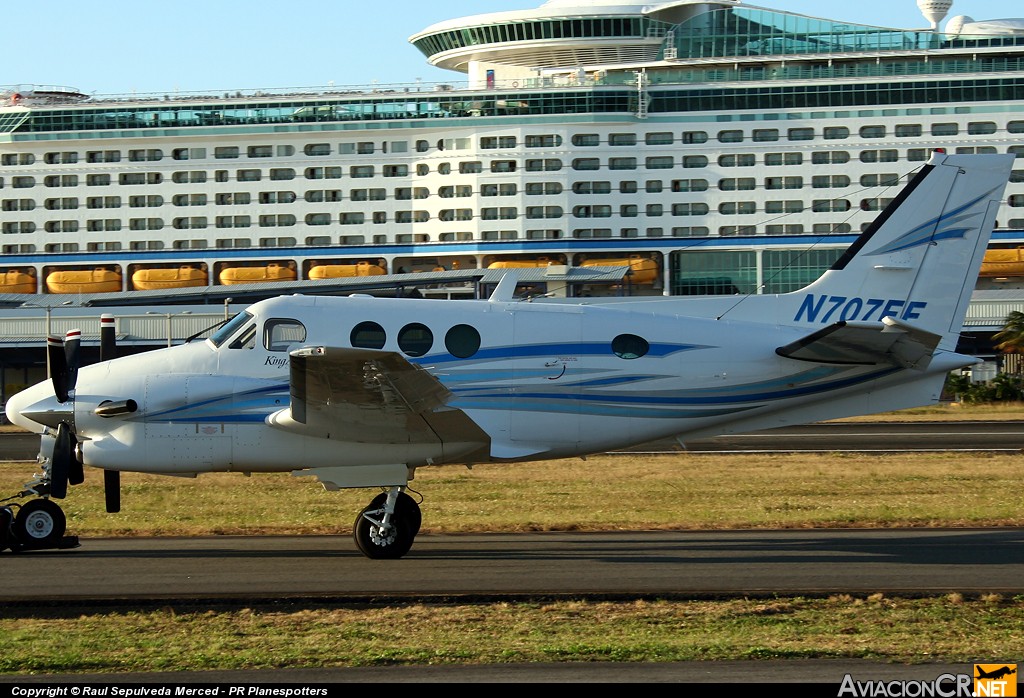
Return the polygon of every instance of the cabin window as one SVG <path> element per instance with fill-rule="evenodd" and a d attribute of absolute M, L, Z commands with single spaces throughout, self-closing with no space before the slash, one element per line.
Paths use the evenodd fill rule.
<path fill-rule="evenodd" d="M 400 349 L 407 355 L 413 357 L 422 356 L 431 350 L 433 342 L 433 335 L 429 328 L 419 323 L 410 323 L 402 328 L 399 332 L 398 337 L 398 344 Z"/>
<path fill-rule="evenodd" d="M 455 326 L 448 330 L 445 337 L 445 345 L 449 353 L 456 358 L 469 358 L 476 354 L 480 347 L 481 341 L 479 333 L 474 327 L 463 324 Z"/>
<path fill-rule="evenodd" d="M 373 349 L 382 349 L 386 341 L 386 333 L 382 326 L 375 322 L 370 321 L 366 321 L 355 326 L 351 332 L 350 337 L 350 343 L 353 347 Z"/>
<path fill-rule="evenodd" d="M 269 319 L 264 326 L 264 345 L 267 350 L 275 352 L 287 351 L 292 344 L 304 342 L 306 338 L 306 329 L 301 322 L 291 319 Z"/>
<path fill-rule="evenodd" d="M 215 333 L 210 337 L 210 341 L 217 347 L 221 346 L 226 340 L 236 333 L 238 329 L 249 322 L 253 316 L 247 312 L 242 312 L 236 315 Z"/>
<path fill-rule="evenodd" d="M 635 359 L 645 356 L 649 350 L 649 343 L 639 336 L 628 334 L 618 335 L 612 342 L 611 346 L 613 353 L 617 356 L 624 359 Z"/>

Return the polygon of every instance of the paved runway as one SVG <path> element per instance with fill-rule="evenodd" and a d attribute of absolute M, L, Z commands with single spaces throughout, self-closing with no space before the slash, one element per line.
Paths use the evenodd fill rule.
<path fill-rule="evenodd" d="M 96 600 L 162 600 L 273 599 L 398 600 L 441 598 L 493 599 L 527 597 L 688 598 L 784 594 L 994 592 L 1008 594 L 1024 593 L 1024 529 L 968 530 L 839 530 L 421 535 L 404 560 L 376 561 L 361 557 L 349 536 L 86 539 L 78 550 L 3 554 L 4 584 L 0 586 L 0 602 Z"/>

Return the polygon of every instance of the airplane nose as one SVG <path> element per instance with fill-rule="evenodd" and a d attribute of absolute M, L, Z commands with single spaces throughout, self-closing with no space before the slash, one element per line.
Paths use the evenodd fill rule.
<path fill-rule="evenodd" d="M 14 395 L 7 400 L 5 407 L 5 413 L 9 422 L 33 432 L 41 432 L 44 425 L 29 418 L 24 414 L 31 407 L 50 397 L 56 407 L 56 400 L 48 383 L 41 383 L 30 387 Z"/>

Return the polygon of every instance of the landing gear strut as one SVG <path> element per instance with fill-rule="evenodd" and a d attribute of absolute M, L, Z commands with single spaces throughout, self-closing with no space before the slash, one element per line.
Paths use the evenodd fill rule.
<path fill-rule="evenodd" d="M 366 508 L 362 510 L 355 521 L 353 534 L 357 546 L 364 555 L 372 559 L 399 559 L 408 552 L 420 527 L 422 516 L 418 503 L 404 491 L 405 487 L 392 487 L 387 493 L 383 493 L 374 498 Z"/>

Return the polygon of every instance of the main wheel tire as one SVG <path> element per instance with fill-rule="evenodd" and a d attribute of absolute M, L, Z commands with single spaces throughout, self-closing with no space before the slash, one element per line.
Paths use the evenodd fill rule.
<path fill-rule="evenodd" d="M 363 515 L 370 514 L 376 519 L 383 506 L 371 504 L 362 510 L 355 521 L 353 535 L 358 548 L 367 557 L 373 559 L 397 559 L 403 557 L 411 547 L 415 536 L 412 521 L 398 513 L 393 516 L 388 531 L 383 531 Z"/>
<path fill-rule="evenodd" d="M 66 530 L 66 518 L 60 507 L 49 499 L 37 499 L 29 502 L 21 507 L 15 519 L 12 530 L 15 538 L 18 543 L 26 548 L 48 548 L 57 547 L 63 537 Z"/>
<path fill-rule="evenodd" d="M 411 525 L 414 536 L 418 534 L 422 521 L 422 513 L 418 504 L 413 498 L 403 491 L 398 497 L 396 504 L 396 514 L 406 518 Z M 378 509 L 383 509 L 385 503 L 387 498 L 387 493 L 381 493 L 373 499 L 364 511 Z"/>

